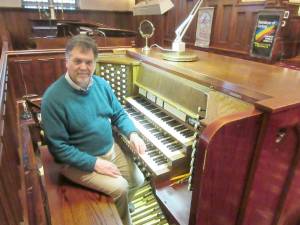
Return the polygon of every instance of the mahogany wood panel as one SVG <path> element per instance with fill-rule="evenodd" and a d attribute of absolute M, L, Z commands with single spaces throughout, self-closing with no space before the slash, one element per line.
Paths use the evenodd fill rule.
<path fill-rule="evenodd" d="M 25 49 L 32 48 L 33 43 L 31 43 L 29 39 L 31 35 L 31 24 L 30 19 L 39 19 L 39 14 L 37 10 L 22 9 L 10 8 L 0 8 L 0 17 L 3 25 L 7 27 L 8 32 L 10 33 L 13 44 L 14 49 Z M 134 21 L 133 23 L 134 18 L 130 12 L 99 11 L 87 11 L 82 10 L 78 11 L 64 11 L 64 19 L 68 20 L 72 20 L 91 21 L 104 24 L 108 26 L 122 29 L 137 30 L 137 28 L 133 27 Z M 56 11 L 57 19 L 63 19 L 60 11 Z M 46 18 L 43 10 L 42 9 L 42 15 L 45 20 Z M 0 24 L 0 33 L 1 31 L 1 22 Z"/>
<path fill-rule="evenodd" d="M 261 113 L 255 112 L 250 112 L 240 113 L 221 118 L 206 127 L 200 137 L 196 155 L 196 165 L 193 176 L 195 180 L 193 183 L 193 191 L 191 211 L 190 224 L 213 225 L 229 225 L 236 224 L 240 207 L 243 201 L 246 184 L 248 177 L 248 172 L 256 145 L 256 140 L 259 132 L 261 117 Z"/>
<path fill-rule="evenodd" d="M 282 217 L 281 224 L 288 213 L 290 213 L 299 208 L 299 201 L 296 200 L 300 193 L 295 190 L 299 189 L 299 183 L 296 179 L 295 174 L 299 173 L 299 152 L 300 138 L 299 134 L 300 118 L 300 107 L 298 103 L 293 109 L 281 111 L 265 116 L 266 124 L 266 128 L 265 135 L 262 141 L 259 157 L 256 163 L 254 179 L 252 183 L 244 219 L 242 225 L 258 224 L 263 225 L 273 225 L 278 224 L 279 217 Z"/>
<path fill-rule="evenodd" d="M 284 39 L 286 39 L 287 40 L 283 43 L 283 47 L 282 57 L 285 58 L 289 58 L 296 55 L 299 55 L 300 48 L 300 43 L 299 39 L 300 33 L 300 17 L 292 16 L 289 18 L 288 22 L 290 25 L 285 28 L 283 33 L 282 35 Z"/>
<path fill-rule="evenodd" d="M 0 76 L 1 84 L 1 91 L 0 95 L 2 100 L 0 104 L 1 111 L 0 118 L 1 126 L 0 137 L 1 141 L 0 148 L 1 146 L 0 157 L 0 218 L 2 218 L 1 223 L 12 225 L 17 225 L 21 222 L 23 218 L 22 211 L 22 207 L 20 203 L 19 194 L 19 190 L 21 185 L 20 178 L 19 164 L 20 160 L 18 153 L 16 125 L 16 117 L 14 104 L 12 100 L 12 96 L 10 92 L 7 87 L 7 78 L 6 74 L 7 70 L 7 64 L 6 60 L 4 60 L 7 48 L 7 44 L 4 44 L 5 48 L 2 49 L 1 60 L 1 72 Z"/>
<path fill-rule="evenodd" d="M 204 1 L 203 6 L 207 6 L 214 7 L 214 17 L 211 36 L 211 41 L 210 50 L 221 50 L 229 52 L 240 53 L 248 55 L 253 31 L 256 20 L 255 15 L 253 18 L 253 11 L 256 16 L 257 11 L 264 8 L 265 4 L 240 4 L 239 1 L 233 0 L 220 1 L 212 0 Z M 175 30 L 187 16 L 196 3 L 196 0 L 190 1 L 185 1 L 173 0 L 175 7 L 160 18 L 165 22 L 160 24 L 165 32 L 163 34 L 163 43 L 167 45 L 171 44 L 175 37 Z M 194 47 L 195 39 L 195 35 L 197 24 L 196 22 L 197 18 L 195 18 L 184 37 L 184 41 L 191 47 Z M 151 21 L 151 17 L 149 17 Z"/>
<path fill-rule="evenodd" d="M 41 183 L 38 170 L 39 166 L 40 166 L 33 146 L 32 136 L 30 135 L 29 126 L 34 121 L 30 120 L 20 120 L 18 127 L 19 140 L 20 146 L 20 150 L 23 156 L 21 166 L 22 176 L 24 176 L 24 189 L 25 193 L 26 208 L 24 212 L 25 215 L 28 219 L 28 223 L 31 225 L 46 225 L 47 223 L 42 196 L 41 187 Z M 18 107 L 18 112 L 21 112 L 20 108 L 23 108 L 19 102 Z"/>
<path fill-rule="evenodd" d="M 192 192 L 188 190 L 188 186 L 186 183 L 173 185 L 171 181 L 167 179 L 163 182 L 160 181 L 155 183 L 155 193 L 160 204 L 168 219 L 168 222 L 171 224 L 187 225 L 189 221 L 190 212 L 191 208 L 191 200 Z"/>
<path fill-rule="evenodd" d="M 55 56 L 51 55 L 43 55 L 34 57 L 24 56 L 25 57 L 19 56 L 9 60 L 9 70 L 10 78 L 14 84 L 15 96 L 18 99 L 22 98 L 22 96 L 29 94 L 36 94 L 42 96 L 47 87 L 52 83 L 61 75 L 65 72 L 65 61 L 64 56 L 62 53 Z"/>
<path fill-rule="evenodd" d="M 297 126 L 294 131 L 298 138 L 297 143 L 296 149 L 294 150 L 298 151 L 296 157 L 297 156 L 296 160 L 297 160 L 295 167 L 297 167 L 292 171 L 290 171 L 290 176 L 292 176 L 292 180 L 288 187 L 286 187 L 287 192 L 286 200 L 283 206 L 281 216 L 280 214 L 279 223 L 277 224 L 284 225 L 295 225 L 300 223 L 300 208 L 298 199 L 300 199 L 300 193 L 299 189 L 300 185 L 300 172 L 299 153 L 299 149 L 300 145 L 299 140 L 300 135 L 299 132 L 299 126 Z"/>

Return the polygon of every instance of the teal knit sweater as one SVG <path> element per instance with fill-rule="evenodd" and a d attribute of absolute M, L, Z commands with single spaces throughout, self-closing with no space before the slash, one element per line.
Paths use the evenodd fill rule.
<path fill-rule="evenodd" d="M 116 125 L 123 134 L 127 136 L 132 132 L 136 131 L 135 126 L 129 118 L 116 98 L 111 88 L 105 80 L 97 76 L 93 76 L 93 85 L 86 91 L 79 91 L 70 86 L 65 77 L 62 76 L 48 88 L 43 97 L 41 110 L 42 114 L 42 122 L 49 148 L 51 153 L 58 162 L 64 163 L 78 168 L 85 171 L 93 171 L 96 160 L 96 156 L 102 155 L 108 152 L 111 148 L 113 144 L 112 125 Z"/>

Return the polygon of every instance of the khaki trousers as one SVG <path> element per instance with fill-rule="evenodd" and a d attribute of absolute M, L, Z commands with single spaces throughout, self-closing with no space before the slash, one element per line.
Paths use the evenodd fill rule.
<path fill-rule="evenodd" d="M 109 176 L 100 174 L 96 172 L 90 172 L 82 171 L 76 168 L 66 165 L 62 166 L 61 172 L 64 176 L 74 182 L 84 186 L 106 194 L 110 196 L 115 200 L 116 206 L 121 218 L 124 225 L 130 225 L 131 221 L 129 213 L 128 204 L 131 200 L 136 190 L 143 185 L 144 181 L 144 176 L 130 157 L 125 155 L 120 148 L 118 144 L 115 143 L 110 151 L 104 155 L 99 157 L 106 160 L 113 162 L 117 166 L 120 171 L 122 176 L 114 177 Z"/>

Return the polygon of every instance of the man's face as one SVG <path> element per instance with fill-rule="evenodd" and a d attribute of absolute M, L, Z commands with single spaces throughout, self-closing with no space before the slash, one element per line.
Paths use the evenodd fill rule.
<path fill-rule="evenodd" d="M 73 82 L 80 86 L 82 88 L 86 88 L 88 85 L 91 77 L 95 69 L 95 64 L 94 55 L 92 49 L 86 50 L 85 51 L 81 48 L 79 47 L 75 47 L 70 53 L 69 57 L 66 61 L 66 67 L 68 71 L 68 73 Z"/>

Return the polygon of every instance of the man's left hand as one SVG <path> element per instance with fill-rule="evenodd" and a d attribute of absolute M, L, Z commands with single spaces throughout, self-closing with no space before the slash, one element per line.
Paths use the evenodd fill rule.
<path fill-rule="evenodd" d="M 134 151 L 139 154 L 144 154 L 146 149 L 146 146 L 144 142 L 139 136 L 137 133 L 133 132 L 134 133 L 131 133 L 129 138 L 130 140 L 130 145 L 133 151 Z"/>

